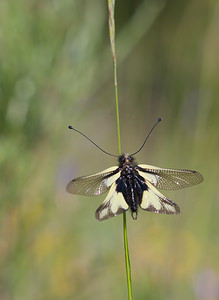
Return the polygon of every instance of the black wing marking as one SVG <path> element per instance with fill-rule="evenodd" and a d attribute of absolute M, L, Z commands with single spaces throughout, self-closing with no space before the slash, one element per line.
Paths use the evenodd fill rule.
<path fill-rule="evenodd" d="M 178 205 L 177 204 L 173 202 L 162 194 L 148 182 L 147 181 L 148 189 L 143 192 L 142 200 L 140 204 L 140 207 L 144 210 L 145 210 L 156 213 L 167 214 L 171 214 L 175 215 L 180 213 L 180 209 Z"/>
<path fill-rule="evenodd" d="M 148 165 L 139 165 L 136 167 L 141 176 L 158 188 L 168 190 L 172 190 L 184 188 L 192 186 L 201 183 L 204 179 L 202 175 L 198 172 L 190 170 L 170 169 L 161 168 Z"/>
<path fill-rule="evenodd" d="M 112 185 L 106 198 L 104 201 L 96 211 L 95 215 L 96 219 L 100 221 L 105 220 L 112 217 L 116 216 L 126 211 L 129 207 L 124 198 L 122 193 L 116 191 L 116 183 L 115 181 Z"/>
<path fill-rule="evenodd" d="M 91 196 L 94 195 L 99 195 L 108 191 L 113 182 L 117 180 L 117 179 L 120 175 L 120 169 L 116 166 L 114 166 L 103 171 L 95 174 L 76 178 L 69 182 L 66 188 L 67 192 L 72 193 L 70 194 L 85 195 Z"/>

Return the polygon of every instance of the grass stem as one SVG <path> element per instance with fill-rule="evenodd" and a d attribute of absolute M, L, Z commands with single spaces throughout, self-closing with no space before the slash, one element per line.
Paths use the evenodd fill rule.
<path fill-rule="evenodd" d="M 119 155 L 121 155 L 121 147 L 120 130 L 119 113 L 118 94 L 117 73 L 116 53 L 115 40 L 115 23 L 114 16 L 115 0 L 108 0 L 109 19 L 109 23 L 110 41 L 113 60 L 114 72 L 114 81 L 115 93 L 116 107 L 117 129 L 118 139 Z M 124 245 L 125 255 L 126 275 L 127 279 L 128 295 L 128 300 L 132 300 L 132 288 L 131 273 L 131 269 L 128 244 L 127 230 L 126 213 L 123 213 L 123 223 Z"/>

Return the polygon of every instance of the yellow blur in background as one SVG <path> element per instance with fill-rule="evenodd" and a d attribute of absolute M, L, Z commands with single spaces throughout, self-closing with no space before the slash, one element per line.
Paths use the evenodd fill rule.
<path fill-rule="evenodd" d="M 62 300 L 127 299 L 122 229 L 122 215 L 104 222 L 96 222 L 94 212 L 106 196 L 92 197 L 72 196 L 65 191 L 66 184 L 75 177 L 97 172 L 117 164 L 114 159 L 102 153 L 82 137 L 66 128 L 71 125 L 82 131 L 107 151 L 118 154 L 112 63 L 109 40 L 107 2 L 100 0 L 71 1 L 1 0 L 0 5 L 0 300 Z M 128 215 L 128 229 L 134 299 L 151 300 L 185 300 L 219 300 L 218 178 L 219 154 L 219 42 L 218 38 L 219 18 L 219 6 L 217 1 L 196 0 L 188 1 L 130 1 L 116 1 L 116 37 L 118 68 L 118 81 L 122 151 L 132 153 L 138 149 L 159 116 L 165 120 L 156 128 L 145 147 L 136 157 L 137 162 L 163 167 L 193 169 L 202 173 L 205 179 L 201 185 L 188 189 L 164 193 L 181 207 L 181 214 L 177 216 L 166 216 L 140 211 L 136 222 Z"/>

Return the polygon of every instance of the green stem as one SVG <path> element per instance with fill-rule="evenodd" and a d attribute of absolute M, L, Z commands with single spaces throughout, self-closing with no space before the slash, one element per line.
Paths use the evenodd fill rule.
<path fill-rule="evenodd" d="M 124 211 L 123 216 L 123 226 L 124 242 L 125 258 L 126 272 L 128 291 L 128 299 L 131 300 L 132 300 L 132 287 L 131 274 L 131 270 L 129 254 L 128 242 L 127 231 L 126 214 Z M 118 99 L 117 80 L 117 75 L 116 60 L 114 60 L 114 82 L 115 90 L 116 106 L 117 126 L 118 137 L 119 155 L 121 155 L 121 145 L 120 132 L 119 113 Z"/>
<path fill-rule="evenodd" d="M 116 60 L 114 60 L 114 81 L 115 93 L 116 105 L 116 109 L 117 125 L 118 142 L 119 151 L 119 155 L 121 155 L 121 147 L 120 130 L 119 113 L 118 97 L 117 80 L 117 69 Z"/>
<path fill-rule="evenodd" d="M 131 300 L 132 300 L 132 287 L 131 274 L 131 270 L 129 254 L 128 241 L 127 234 L 126 217 L 126 213 L 123 213 L 123 223 L 124 241 L 125 256 L 126 272 L 127 279 L 128 293 L 128 299 Z"/>
<path fill-rule="evenodd" d="M 124 242 L 125 258 L 126 272 L 128 291 L 128 299 L 131 300 L 132 300 L 132 289 L 131 272 L 131 268 L 129 254 L 128 242 L 127 231 L 126 214 L 124 211 L 123 216 L 123 226 Z M 119 155 L 121 155 L 121 147 L 120 132 L 119 113 L 118 99 L 117 80 L 117 75 L 116 60 L 114 60 L 114 82 L 115 90 L 116 106 L 117 126 L 118 137 Z"/>
<path fill-rule="evenodd" d="M 121 155 L 121 145 L 120 132 L 119 111 L 118 97 L 117 80 L 117 70 L 116 57 L 115 36 L 115 25 L 114 16 L 115 0 L 108 0 L 109 18 L 109 23 L 110 41 L 113 60 L 114 72 L 114 83 L 115 91 L 116 109 L 117 127 L 118 139 L 119 155 Z M 131 269 L 129 255 L 128 241 L 127 232 L 126 213 L 123 213 L 123 224 L 124 242 L 125 258 L 126 272 L 128 291 L 128 300 L 132 300 L 132 288 L 131 273 Z"/>

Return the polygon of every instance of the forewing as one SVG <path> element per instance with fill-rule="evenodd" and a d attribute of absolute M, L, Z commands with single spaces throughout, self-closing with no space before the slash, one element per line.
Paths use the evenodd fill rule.
<path fill-rule="evenodd" d="M 70 194 L 85 195 L 91 196 L 94 195 L 99 195 L 108 191 L 113 182 L 117 180 L 117 179 L 120 175 L 119 169 L 116 165 L 103 171 L 95 174 L 76 178 L 69 182 L 66 188 L 67 192 L 72 193 Z"/>
<path fill-rule="evenodd" d="M 162 189 L 168 190 L 172 190 L 184 188 L 192 186 L 201 183 L 204 179 L 202 175 L 198 172 L 190 170 L 172 169 L 168 169 L 156 167 L 148 165 L 138 165 L 137 168 L 139 170 L 139 174 L 145 179 L 151 183 L 156 187 Z"/>
<path fill-rule="evenodd" d="M 140 204 L 140 207 L 144 210 L 145 210 L 156 213 L 167 214 L 171 214 L 175 215 L 180 213 L 180 209 L 178 205 L 177 204 L 173 202 L 162 194 L 148 182 L 147 185 L 148 185 L 148 189 L 143 192 L 142 200 Z"/>
<path fill-rule="evenodd" d="M 118 193 L 116 190 L 116 185 L 115 181 L 112 185 L 106 198 L 104 201 L 96 211 L 95 215 L 96 219 L 100 221 L 105 220 L 112 217 L 116 216 L 126 211 L 129 207 L 124 198 L 121 192 Z"/>

